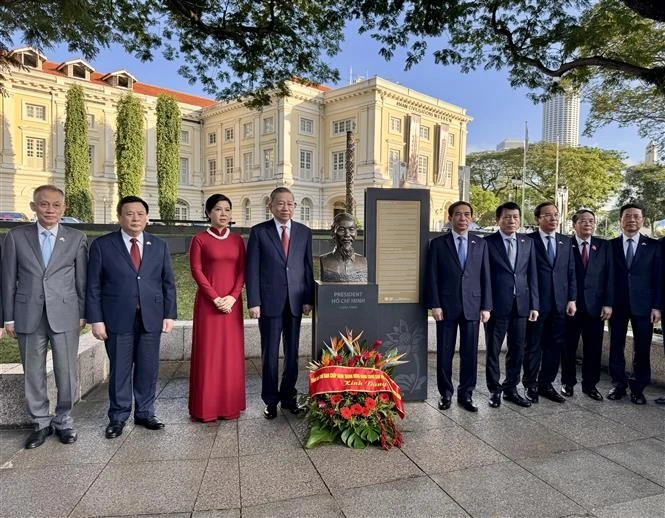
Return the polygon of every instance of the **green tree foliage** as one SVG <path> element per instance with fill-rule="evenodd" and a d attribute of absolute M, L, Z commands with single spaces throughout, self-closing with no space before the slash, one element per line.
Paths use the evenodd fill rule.
<path fill-rule="evenodd" d="M 497 206 L 501 204 L 500 198 L 495 192 L 486 190 L 478 185 L 472 184 L 470 187 L 470 202 L 474 210 L 474 219 L 480 226 L 491 226 L 495 224 L 495 211 Z"/>
<path fill-rule="evenodd" d="M 144 154 L 145 145 L 144 112 L 143 106 L 138 98 L 129 93 L 119 101 L 116 125 L 115 145 L 116 151 L 116 169 L 118 181 L 118 194 L 120 198 L 129 195 L 140 195 L 145 163 Z"/>
<path fill-rule="evenodd" d="M 64 150 L 65 156 L 65 190 L 67 202 L 67 209 L 66 214 L 88 222 L 93 221 L 92 200 L 88 146 L 87 121 L 83 89 L 78 84 L 68 89 L 66 101 L 65 140 Z"/>
<path fill-rule="evenodd" d="M 160 219 L 175 220 L 179 178 L 180 136 L 181 120 L 180 111 L 176 100 L 172 97 L 160 94 L 157 101 L 156 108 L 157 121 L 156 126 L 156 133 L 157 149 L 156 154 Z"/>
<path fill-rule="evenodd" d="M 647 222 L 651 225 L 651 231 L 655 222 L 665 218 L 665 166 L 656 164 L 640 164 L 628 168 L 625 173 L 624 186 L 619 195 L 619 204 L 623 204 L 629 202 L 637 202 L 643 205 L 645 209 Z"/>

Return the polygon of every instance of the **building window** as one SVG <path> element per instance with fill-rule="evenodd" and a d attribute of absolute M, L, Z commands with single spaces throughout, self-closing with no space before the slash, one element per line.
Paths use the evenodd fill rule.
<path fill-rule="evenodd" d="M 332 180 L 337 181 L 342 180 L 345 176 L 345 152 L 332 152 Z"/>
<path fill-rule="evenodd" d="M 181 199 L 177 199 L 176 203 L 175 212 L 175 220 L 189 220 L 189 205 L 186 201 Z"/>
<path fill-rule="evenodd" d="M 309 135 L 313 135 L 314 131 L 314 122 L 312 119 L 301 117 L 300 120 L 300 133 L 302 134 Z"/>
<path fill-rule="evenodd" d="M 418 155 L 418 162 L 417 166 L 418 182 L 424 184 L 426 180 L 426 176 L 428 171 L 428 163 L 429 161 L 427 156 L 423 155 Z"/>
<path fill-rule="evenodd" d="M 273 133 L 274 131 L 274 119 L 271 115 L 271 117 L 267 117 L 263 119 L 263 132 L 264 134 Z"/>
<path fill-rule="evenodd" d="M 263 153 L 263 178 L 272 178 L 274 175 L 274 149 L 266 149 Z"/>
<path fill-rule="evenodd" d="M 246 139 L 253 137 L 254 131 L 254 126 L 253 122 L 247 122 L 243 124 L 243 138 Z"/>
<path fill-rule="evenodd" d="M 243 181 L 249 181 L 251 177 L 251 173 L 253 168 L 253 152 L 247 152 L 243 154 Z"/>
<path fill-rule="evenodd" d="M 27 166 L 33 168 L 44 169 L 45 147 L 45 139 L 28 137 L 26 140 L 26 150 Z"/>
<path fill-rule="evenodd" d="M 73 65 L 72 70 L 72 76 L 77 78 L 86 79 L 87 77 L 86 73 L 86 69 L 84 66 L 80 65 Z"/>
<path fill-rule="evenodd" d="M 123 75 L 119 75 L 118 77 L 117 75 L 117 86 L 123 88 L 129 88 L 129 79 L 128 77 Z M 187 218 L 182 218 L 185 219 Z"/>
<path fill-rule="evenodd" d="M 25 112 L 26 118 L 31 119 L 46 120 L 45 106 L 41 105 L 31 104 L 25 104 Z"/>
<path fill-rule="evenodd" d="M 390 132 L 392 133 L 396 133 L 401 134 L 402 132 L 402 119 L 397 117 L 390 117 Z"/>
<path fill-rule="evenodd" d="M 225 128 L 224 133 L 224 138 L 225 142 L 229 142 L 234 140 L 234 129 L 232 128 Z"/>
<path fill-rule="evenodd" d="M 305 198 L 301 201 L 300 208 L 300 218 L 302 222 L 309 225 L 311 222 L 313 202 L 309 198 Z"/>
<path fill-rule="evenodd" d="M 301 179 L 312 180 L 312 170 L 313 152 L 309 150 L 300 150 L 300 175 Z"/>
<path fill-rule="evenodd" d="M 446 177 L 445 184 L 447 187 L 452 188 L 453 167 L 454 169 L 453 161 L 446 161 L 445 171 Z"/>
<path fill-rule="evenodd" d="M 448 144 L 452 147 L 456 146 L 455 145 L 455 134 L 451 133 L 449 133 L 448 136 Z"/>
<path fill-rule="evenodd" d="M 212 145 L 216 144 L 216 138 L 217 134 L 214 132 L 210 132 L 212 133 L 208 133 L 208 145 Z"/>
<path fill-rule="evenodd" d="M 189 145 L 190 143 L 190 132 L 187 130 L 181 130 L 180 135 L 180 140 L 181 144 Z"/>
<path fill-rule="evenodd" d="M 93 145 L 89 145 L 88 148 L 88 158 L 90 175 L 94 175 L 95 159 L 95 146 Z"/>
<path fill-rule="evenodd" d="M 420 129 L 420 137 L 425 140 L 429 140 L 430 138 L 430 128 L 426 126 L 421 126 Z"/>
<path fill-rule="evenodd" d="M 251 222 L 251 204 L 250 200 L 246 199 L 245 199 L 242 204 L 244 222 L 245 226 L 249 226 Z"/>
<path fill-rule="evenodd" d="M 180 160 L 180 174 L 179 183 L 186 186 L 189 182 L 189 158 L 181 157 Z"/>
<path fill-rule="evenodd" d="M 347 131 L 354 131 L 356 126 L 354 119 L 344 119 L 346 120 L 333 121 L 333 135 L 337 136 L 338 135 L 345 135 Z"/>
<path fill-rule="evenodd" d="M 233 156 L 228 156 L 224 158 L 225 170 L 225 184 L 229 184 L 233 182 L 234 162 Z"/>
<path fill-rule="evenodd" d="M 36 55 L 28 53 L 25 53 L 21 56 L 23 56 L 23 63 L 26 67 L 37 68 L 38 68 L 38 59 Z"/>
<path fill-rule="evenodd" d="M 95 126 L 95 118 L 94 114 L 87 114 L 87 125 L 89 129 L 93 129 Z"/>
<path fill-rule="evenodd" d="M 209 183 L 210 185 L 214 185 L 216 184 L 217 176 L 217 164 L 216 159 L 209 159 L 208 162 L 208 173 Z"/>
<path fill-rule="evenodd" d="M 270 201 L 269 197 L 265 197 L 263 200 L 264 212 L 264 220 L 270 220 L 273 216 L 269 206 Z"/>

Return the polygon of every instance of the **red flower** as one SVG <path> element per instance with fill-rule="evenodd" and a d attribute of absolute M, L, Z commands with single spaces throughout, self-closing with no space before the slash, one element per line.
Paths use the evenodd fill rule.
<path fill-rule="evenodd" d="M 363 361 L 366 361 L 370 359 L 371 357 L 371 355 L 369 351 L 367 351 L 363 353 L 362 357 Z"/>
<path fill-rule="evenodd" d="M 376 340 L 373 345 L 371 349 L 373 350 L 377 350 L 382 344 L 382 340 Z"/>
<path fill-rule="evenodd" d="M 379 352 L 376 354 L 375 361 L 380 361 L 382 358 L 382 354 Z"/>
<path fill-rule="evenodd" d="M 363 407 L 361 413 L 363 417 L 368 417 L 371 411 L 371 409 L 367 407 Z"/>
<path fill-rule="evenodd" d="M 352 412 L 350 408 L 348 407 L 342 407 L 340 411 L 340 413 L 343 419 L 347 420 L 351 419 L 352 415 Z"/>
<path fill-rule="evenodd" d="M 318 407 L 321 408 L 325 408 L 327 405 L 327 403 L 323 400 L 318 400 Z"/>
<path fill-rule="evenodd" d="M 391 398 L 390 397 L 387 393 L 383 392 L 385 393 L 381 393 L 379 396 L 380 401 L 384 403 L 389 403 Z"/>
<path fill-rule="evenodd" d="M 376 401 L 372 398 L 367 398 L 365 401 L 365 407 L 369 409 L 372 409 L 376 407 Z"/>
<path fill-rule="evenodd" d="M 350 409 L 353 415 L 358 415 L 362 413 L 362 411 L 363 407 L 360 404 L 356 403 L 352 405 Z"/>
<path fill-rule="evenodd" d="M 355 366 L 357 361 L 354 357 L 348 361 L 348 365 L 349 367 L 353 367 Z"/>
<path fill-rule="evenodd" d="M 333 359 L 335 363 L 340 364 L 342 363 L 343 359 L 343 357 L 339 355 L 336 355 Z"/>
<path fill-rule="evenodd" d="M 335 413 L 335 410 L 332 408 L 328 408 L 327 410 L 327 414 L 331 416 Z"/>
<path fill-rule="evenodd" d="M 340 395 L 336 394 L 335 394 L 331 396 L 330 399 L 331 404 L 336 405 L 340 403 L 342 399 Z"/>

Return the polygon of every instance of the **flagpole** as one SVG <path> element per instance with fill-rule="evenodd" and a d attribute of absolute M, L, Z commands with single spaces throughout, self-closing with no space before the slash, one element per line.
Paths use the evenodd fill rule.
<path fill-rule="evenodd" d="M 528 142 L 528 121 L 525 121 L 525 130 L 524 151 L 523 156 L 522 179 L 522 213 L 525 209 L 525 191 L 526 169 L 526 165 Z"/>

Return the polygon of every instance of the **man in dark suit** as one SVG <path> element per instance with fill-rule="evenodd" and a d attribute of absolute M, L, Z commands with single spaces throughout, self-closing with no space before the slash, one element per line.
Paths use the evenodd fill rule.
<path fill-rule="evenodd" d="M 530 235 L 536 251 L 540 309 L 538 320 L 529 323 L 527 327 L 527 343 L 525 352 L 523 381 L 527 397 L 535 403 L 540 395 L 555 402 L 563 403 L 565 399 L 552 385 L 557 375 L 565 340 L 565 315 L 573 316 L 576 311 L 577 290 L 574 261 L 570 239 L 557 232 L 560 216 L 558 209 L 553 202 L 547 201 L 536 206 L 534 213 L 539 229 Z"/>
<path fill-rule="evenodd" d="M 661 291 L 661 323 L 662 321 L 662 317 L 665 310 L 665 237 L 660 239 L 661 249 Z M 665 396 L 662 396 L 656 399 L 655 398 L 655 403 L 661 405 L 665 405 Z M 661 325 L 661 329 L 663 330 L 664 346 L 664 353 L 665 351 L 665 325 Z"/>
<path fill-rule="evenodd" d="M 428 304 L 436 321 L 437 339 L 437 381 L 440 398 L 438 408 L 444 410 L 450 407 L 453 392 L 452 367 L 458 328 L 460 332 L 460 377 L 457 393 L 458 403 L 469 412 L 478 412 L 472 398 L 477 378 L 477 356 L 479 329 L 479 321 L 485 323 L 489 318 L 492 307 L 491 282 L 486 244 L 482 238 L 467 234 L 473 219 L 473 209 L 467 202 L 459 201 L 450 206 L 448 210 L 451 232 L 434 239 L 430 244 L 427 263 L 428 286 L 427 291 Z"/>
<path fill-rule="evenodd" d="M 258 318 L 261 338 L 262 362 L 262 398 L 266 405 L 263 416 L 267 419 L 275 419 L 278 404 L 294 413 L 301 411 L 296 402 L 297 391 L 295 387 L 298 374 L 298 355 L 300 328 L 302 314 L 309 315 L 314 299 L 314 282 L 312 256 L 312 234 L 309 228 L 292 220 L 296 205 L 293 194 L 287 187 L 278 187 L 270 195 L 269 208 L 275 218 L 252 227 L 247 246 L 247 263 L 246 272 L 247 302 L 251 318 Z M 280 385 L 278 381 L 278 362 L 280 337 L 282 339 L 284 351 L 284 369 Z"/>
<path fill-rule="evenodd" d="M 110 362 L 109 385 L 109 423 L 105 432 L 107 438 L 112 439 L 122 434 L 124 425 L 131 413 L 134 398 L 134 422 L 151 430 L 161 429 L 165 426 L 155 415 L 155 402 L 159 363 L 160 335 L 171 332 L 177 315 L 175 283 L 168 248 L 163 240 L 144 231 L 147 224 L 149 207 L 145 201 L 135 196 L 127 196 L 118 201 L 117 214 L 121 229 L 95 239 L 90 250 L 86 304 L 88 322 L 92 322 L 92 332 L 95 337 L 104 341 Z"/>
<path fill-rule="evenodd" d="M 501 392 L 504 399 L 523 407 L 531 407 L 531 402 L 519 394 L 518 387 L 525 345 L 527 320 L 537 321 L 539 305 L 538 284 L 535 253 L 533 242 L 524 234 L 516 233 L 521 224 L 521 209 L 515 202 L 507 202 L 496 208 L 496 220 L 500 230 L 486 238 L 489 257 L 493 299 L 493 310 L 490 318 L 485 326 L 486 344 L 486 380 L 490 395 L 489 406 L 497 409 L 501 404 Z M 500 351 L 507 334 L 507 352 L 505 362 L 506 376 L 502 385 L 500 381 Z"/>
<path fill-rule="evenodd" d="M 623 234 L 611 241 L 614 263 L 614 273 L 615 301 L 612 318 L 610 322 L 610 351 L 609 368 L 613 385 L 608 394 L 608 399 L 618 400 L 624 397 L 628 386 L 630 386 L 632 402 L 639 405 L 647 404 L 642 390 L 650 383 L 650 353 L 654 324 L 661 319 L 661 267 L 660 246 L 657 241 L 639 233 L 644 221 L 644 208 L 637 204 L 629 203 L 620 207 L 620 224 Z M 624 352 L 628 322 L 631 323 L 633 338 L 632 376 L 627 378 Z"/>
<path fill-rule="evenodd" d="M 576 353 L 581 336 L 583 344 L 582 383 L 582 392 L 597 401 L 602 401 L 603 397 L 595 387 L 600 379 L 600 373 L 605 321 L 611 318 L 612 312 L 614 290 L 613 285 L 613 261 L 609 242 L 592 236 L 596 224 L 595 215 L 590 209 L 580 209 L 572 217 L 575 233 L 571 241 L 576 270 L 577 291 L 576 312 L 574 316 L 566 318 L 566 341 L 562 357 L 561 370 L 562 394 L 567 397 L 573 397 L 576 380 Z"/>
<path fill-rule="evenodd" d="M 35 223 L 15 227 L 8 232 L 3 243 L 2 266 L 2 293 L 5 327 L 10 336 L 17 338 L 24 371 L 26 403 L 35 428 L 28 438 L 25 446 L 27 450 L 41 445 L 54 431 L 62 444 L 72 444 L 78 439 L 70 412 L 74 404 L 78 382 L 77 374 L 79 334 L 85 323 L 84 309 L 87 257 L 87 238 L 81 231 L 59 224 L 66 207 L 63 190 L 53 185 L 43 185 L 35 189 L 30 205 L 37 218 Z M 57 393 L 56 417 L 50 415 L 47 385 L 46 357 L 49 344 L 51 348 Z"/>

